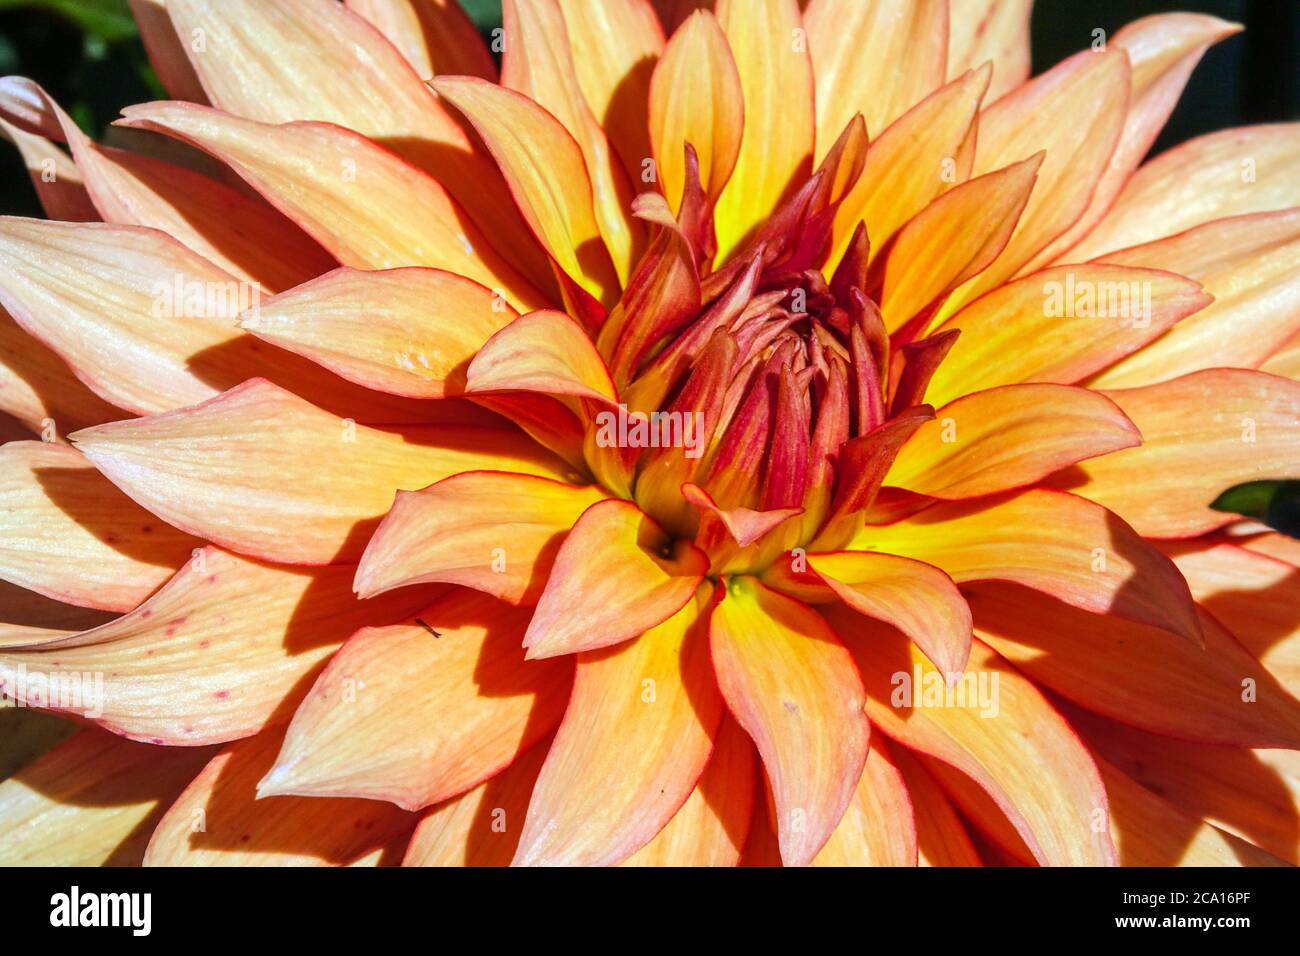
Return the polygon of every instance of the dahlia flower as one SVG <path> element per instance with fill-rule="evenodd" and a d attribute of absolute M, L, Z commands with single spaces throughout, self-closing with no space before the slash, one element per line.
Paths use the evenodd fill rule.
<path fill-rule="evenodd" d="M 449 0 L 132 0 L 147 47 L 172 100 L 128 107 L 108 144 L 91 141 L 32 80 L 0 81 L 2 129 L 24 155 L 50 219 L 0 218 L 0 407 L 37 436 L 0 447 L 1 676 L 12 704 L 58 712 L 84 726 L 0 786 L 0 861 L 29 863 L 682 865 L 1273 864 L 1300 861 L 1300 545 L 1208 507 L 1230 484 L 1300 474 L 1300 127 L 1276 124 L 1210 134 L 1143 162 L 1201 53 L 1238 28 L 1205 15 L 1144 18 L 1031 79 L 1027 0 L 508 0 L 491 50 Z"/>

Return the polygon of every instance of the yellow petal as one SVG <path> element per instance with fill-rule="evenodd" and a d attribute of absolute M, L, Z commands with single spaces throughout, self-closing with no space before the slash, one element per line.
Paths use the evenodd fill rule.
<path fill-rule="evenodd" d="M 734 866 L 738 864 L 745 846 L 754 812 L 755 780 L 754 746 L 733 718 L 724 714 L 715 740 L 713 751 L 696 787 L 676 814 L 648 844 L 624 862 L 624 866 Z"/>
<path fill-rule="evenodd" d="M 570 664 L 562 661 L 525 663 L 519 646 L 529 614 L 484 595 L 458 588 L 401 624 L 360 629 L 332 659 L 294 715 L 275 765 L 258 785 L 259 796 L 354 797 L 388 801 L 408 810 L 417 810 L 469 790 L 505 767 L 559 723 L 568 694 Z"/>
<path fill-rule="evenodd" d="M 58 443 L 20 441 L 0 445 L 0 577 L 62 602 L 113 611 L 130 611 L 162 584 L 200 542 L 161 522 L 127 498 L 74 449 Z"/>
<path fill-rule="evenodd" d="M 852 650 L 868 692 L 868 712 L 875 727 L 908 747 L 939 759 L 972 778 L 1009 820 L 1037 860 L 1045 865 L 1113 865 L 1114 851 L 1107 828 L 1093 826 L 1099 813 L 1105 821 L 1106 795 L 1092 759 L 1069 726 L 1034 687 L 985 646 L 976 641 L 959 695 L 954 688 L 952 702 L 944 700 L 944 679 L 924 657 L 897 632 L 837 607 L 823 612 Z"/>
<path fill-rule="evenodd" d="M 1220 218 L 1300 206 L 1300 182 L 1293 172 L 1300 160 L 1300 124 L 1291 123 L 1226 129 L 1190 140 L 1145 163 L 1129 181 L 1109 212 L 1091 233 L 1067 254 L 1072 261 L 1087 261 L 1115 251 L 1169 237 Z"/>
<path fill-rule="evenodd" d="M 862 113 L 870 135 L 876 137 L 892 122 L 944 83 L 948 40 L 948 5 L 946 0 L 883 0 L 867 4 L 856 0 L 810 0 L 803 14 L 816 80 L 817 162 L 825 155 L 856 113 Z"/>
<path fill-rule="evenodd" d="M 450 477 L 417 492 L 398 492 L 394 505 L 371 539 L 357 571 L 356 590 L 363 598 L 413 584 L 443 582 L 473 588 L 512 603 L 534 605 L 542 592 L 564 536 L 587 509 L 607 496 L 599 488 L 574 486 L 539 477 L 495 472 L 470 472 Z"/>
<path fill-rule="evenodd" d="M 878 740 L 873 741 L 863 773 L 850 804 L 834 833 L 813 862 L 813 866 L 916 866 L 918 857 L 917 830 L 906 785 L 886 746 Z"/>
<path fill-rule="evenodd" d="M 741 0 L 719 0 L 716 13 L 734 56 L 740 78 L 745 108 L 745 127 L 737 164 L 715 210 L 719 262 L 724 262 L 744 241 L 810 174 L 815 135 L 813 70 L 797 0 L 775 0 L 757 5 Z"/>
<path fill-rule="evenodd" d="M 618 864 L 643 847 L 664 827 L 693 791 L 710 756 L 724 707 L 710 665 L 707 627 L 713 587 L 705 584 L 679 613 L 630 642 L 578 656 L 572 696 L 535 788 L 514 865 L 561 865 L 594 866 Z"/>
<path fill-rule="evenodd" d="M 1029 27 L 1033 0 L 949 0 L 950 36 L 948 50 L 948 76 L 949 80 L 990 60 L 995 68 L 989 97 L 994 100 L 1023 83 L 1030 76 L 1031 58 Z"/>
<path fill-rule="evenodd" d="M 370 533 L 399 489 L 414 490 L 461 471 L 496 468 L 561 477 L 561 466 L 529 441 L 511 432 L 464 426 L 440 426 L 397 433 L 369 428 L 329 414 L 264 380 L 252 380 L 214 399 L 179 411 L 100 426 L 76 433 L 72 439 L 97 468 L 135 500 L 172 525 L 236 551 L 288 563 L 320 564 L 359 556 Z"/>
<path fill-rule="evenodd" d="M 0 844 L 0 866 L 132 866 L 140 864 L 150 832 L 165 809 L 202 768 L 212 754 L 208 749 L 160 748 L 122 740 L 100 731 L 86 730 L 60 745 L 0 785 L 0 822 L 6 837 Z"/>
<path fill-rule="evenodd" d="M 866 760 L 870 728 L 863 710 L 862 684 L 844 645 L 817 615 L 801 603 L 773 592 L 751 578 L 734 578 L 712 617 L 710 633 L 713 660 L 718 682 L 732 715 L 755 741 L 774 792 L 781 856 L 787 866 L 808 865 L 831 837 L 852 800 Z"/>
<path fill-rule="evenodd" d="M 593 199 L 592 186 L 579 145 L 561 123 L 528 97 L 475 78 L 435 78 L 430 85 L 465 115 L 491 150 L 529 226 L 566 276 L 608 309 L 616 301 L 620 288 L 618 276 L 605 249 Z"/>
<path fill-rule="evenodd" d="M 590 184 L 595 217 L 621 285 L 625 285 L 645 245 L 645 228 L 641 221 L 632 216 L 631 201 L 634 193 L 620 159 L 614 155 L 603 128 L 588 103 L 579 82 L 568 29 L 558 0 L 503 0 L 504 30 L 514 41 L 507 44 L 503 57 L 502 86 L 525 95 L 559 121 L 579 145 Z"/>
<path fill-rule="evenodd" d="M 443 270 L 416 268 L 371 272 L 342 268 L 268 300 L 241 316 L 241 327 L 257 336 L 305 357 L 364 387 L 415 398 L 439 398 L 463 392 L 465 367 L 485 342 L 519 315 L 504 300 L 485 287 Z"/>
<path fill-rule="evenodd" d="M 740 154 L 745 122 L 745 101 L 739 73 L 725 34 L 712 13 L 705 12 L 692 16 L 672 38 L 654 72 L 649 94 L 649 130 L 659 182 L 674 214 L 680 210 L 686 179 L 685 145 L 690 144 L 697 153 L 701 185 L 712 200 L 717 201 L 731 177 Z"/>
<path fill-rule="evenodd" d="M 976 392 L 944 406 L 917 430 L 900 451 L 886 478 L 886 484 L 924 495 L 951 500 L 987 495 L 1031 485 L 1045 476 L 1077 462 L 1141 444 L 1139 432 L 1112 401 L 1089 389 L 1053 384 L 1017 384 Z"/>
<path fill-rule="evenodd" d="M 165 814 L 149 842 L 144 861 L 146 866 L 341 866 L 375 862 L 376 855 L 409 832 L 415 822 L 413 816 L 381 801 L 280 797 L 257 801 L 255 783 L 270 769 L 282 737 L 274 730 L 232 744 L 211 760 Z"/>
<path fill-rule="evenodd" d="M 1047 593 L 1084 610 L 1109 614 L 1166 629 L 1199 644 L 1200 630 L 1191 596 L 1183 579 L 1172 563 L 1109 511 L 1081 498 L 1053 491 L 1034 490 L 977 503 L 940 504 L 891 525 L 866 527 L 853 542 L 853 550 L 880 550 L 931 563 L 949 573 L 959 584 L 983 580 L 1009 581 Z"/>
<path fill-rule="evenodd" d="M 548 657 L 607 647 L 637 636 L 674 616 L 690 601 L 708 568 L 708 557 L 688 541 L 673 541 L 657 524 L 629 502 L 613 499 L 594 504 L 581 516 L 559 549 L 550 575 L 524 640 L 530 658 Z"/>
<path fill-rule="evenodd" d="M 1232 367 L 1257 368 L 1300 329 L 1300 208 L 1218 220 L 1155 243 L 1110 254 L 1105 261 L 1119 265 L 1166 269 L 1201 283 L 1215 301 L 1156 340 L 1095 377 L 1089 384 L 1109 388 L 1125 388 L 1152 384 L 1206 368 Z"/>
<path fill-rule="evenodd" d="M 114 621 L 78 635 L 23 648 L 0 651 L 0 675 L 8 684 L 38 673 L 62 680 L 82 677 L 82 693 L 56 696 L 50 684 L 49 708 L 84 717 L 123 736 L 159 744 L 191 746 L 223 742 L 249 736 L 277 718 L 284 720 L 286 696 L 362 624 L 399 619 L 429 601 L 429 590 L 397 593 L 377 603 L 359 601 L 350 591 L 351 565 L 305 570 L 264 565 L 209 547 L 198 552 L 159 592 L 135 610 Z"/>
<path fill-rule="evenodd" d="M 1300 456 L 1300 383 L 1248 370 L 1209 369 L 1159 384 L 1107 393 L 1143 433 L 1143 445 L 1080 464 L 1060 477 L 1059 484 L 1106 506 L 1148 537 L 1191 537 L 1230 523 L 1232 517 L 1207 507 L 1225 489 L 1236 484 L 1291 473 Z"/>
<path fill-rule="evenodd" d="M 1176 323 L 1212 302 L 1197 283 L 1172 273 L 1095 264 L 1049 269 L 1006 284 L 969 304 L 941 326 L 938 331 L 961 330 L 961 334 L 931 380 L 926 396 L 937 405 L 979 390 L 1020 382 L 1051 382 L 1074 384 L 1154 340 Z"/>

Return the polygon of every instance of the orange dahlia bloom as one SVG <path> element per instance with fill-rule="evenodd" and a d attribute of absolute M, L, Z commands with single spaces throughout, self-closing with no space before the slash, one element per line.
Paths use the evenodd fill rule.
<path fill-rule="evenodd" d="M 1220 864 L 1300 862 L 1300 547 L 1207 507 L 1226 485 L 1300 474 L 1300 128 L 1282 124 L 1214 133 L 1142 163 L 1202 51 L 1237 28 L 1204 15 L 1153 16 L 1029 79 L 1028 0 L 506 0 L 497 63 L 454 2 L 423 0 L 135 0 L 143 36 L 172 100 L 127 108 L 114 146 L 93 142 L 30 80 L 0 81 L 2 129 L 24 154 L 51 219 L 0 219 L 0 408 L 42 437 L 0 447 L 0 677 L 12 702 L 71 715 L 86 726 L 0 786 L 0 862 L 288 864 Z"/>

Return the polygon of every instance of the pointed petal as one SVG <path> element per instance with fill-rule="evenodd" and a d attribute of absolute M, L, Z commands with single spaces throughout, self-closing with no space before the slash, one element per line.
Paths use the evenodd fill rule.
<path fill-rule="evenodd" d="M 628 643 L 579 656 L 571 699 L 533 794 L 514 865 L 616 865 L 647 844 L 668 822 L 691 794 L 708 760 L 724 707 L 710 666 L 707 627 L 713 588 L 707 585 L 675 616 Z"/>
<path fill-rule="evenodd" d="M 803 24 L 797 0 L 775 0 L 758 6 L 741 0 L 719 0 L 716 13 L 734 56 L 740 78 L 745 108 L 745 127 L 736 167 L 715 210 L 719 262 L 725 262 L 759 223 L 763 222 L 793 190 L 800 186 L 811 171 L 815 132 L 813 114 L 815 96 L 812 65 L 806 42 L 794 42 Z"/>
<path fill-rule="evenodd" d="M 755 761 L 753 744 L 733 718 L 724 714 L 714 742 L 714 749 L 695 788 L 677 813 L 647 845 L 623 862 L 624 866 L 737 866 L 744 848 L 755 809 Z"/>
<path fill-rule="evenodd" d="M 998 285 L 1036 260 L 1037 254 L 1073 225 L 1087 208 L 1097 184 L 1109 164 L 1124 127 L 1131 75 L 1127 54 L 1117 49 L 1100 53 L 1084 50 L 994 103 L 981 115 L 975 169 L 976 176 L 1041 151 L 1046 152 L 1035 189 L 1011 238 L 995 262 L 955 294 L 945 308 L 947 314 Z"/>
<path fill-rule="evenodd" d="M 378 603 L 358 601 L 350 590 L 351 565 L 305 570 L 262 565 L 210 547 L 200 551 L 159 592 L 135 610 L 103 626 L 72 637 L 22 649 L 0 651 L 0 673 L 9 684 L 23 680 L 18 668 L 50 677 L 102 674 L 103 686 L 48 703 L 51 709 L 81 715 L 123 736 L 159 744 L 195 746 L 248 737 L 281 715 L 286 696 L 353 631 L 367 622 L 398 619 L 428 601 L 429 591 L 399 593 Z"/>
<path fill-rule="evenodd" d="M 1067 254 L 1072 261 L 1084 261 L 1176 234 L 1217 219 L 1300 206 L 1300 184 L 1293 172 L 1300 159 L 1300 124 L 1291 123 L 1226 129 L 1190 140 L 1145 163 L 1129 181 L 1108 213 L 1090 234 Z"/>
<path fill-rule="evenodd" d="M 420 612 L 415 619 L 387 627 L 366 627 L 352 636 L 326 667 L 293 717 L 275 765 L 258 785 L 259 796 L 356 797 L 388 801 L 415 811 L 471 789 L 506 766 L 555 727 L 563 713 L 571 665 L 562 661 L 525 663 L 519 646 L 529 614 L 485 595 L 458 588 Z"/>
<path fill-rule="evenodd" d="M 391 150 L 433 177 L 464 209 L 487 241 L 537 283 L 545 282 L 545 264 L 487 158 L 394 47 L 369 23 L 333 0 L 168 0 L 168 9 L 213 106 L 235 116 L 271 124 L 305 120 L 334 124 Z M 338 190 L 342 157 L 338 151 L 329 156 L 330 190 Z M 358 185 L 365 179 L 364 165 L 372 161 L 368 151 L 356 156 Z M 425 231 L 438 219 L 422 221 Z"/>
<path fill-rule="evenodd" d="M 668 620 L 689 603 L 708 568 L 708 558 L 687 541 L 674 542 L 662 529 L 630 502 L 614 499 L 592 505 L 579 519 L 556 555 L 554 566 L 524 640 L 530 658 L 550 657 L 607 647 L 632 638 Z"/>
<path fill-rule="evenodd" d="M 140 863 L 150 833 L 163 812 L 211 757 L 209 750 L 164 749 L 122 740 L 100 731 L 86 730 L 66 741 L 0 785 L 0 824 L 6 835 L 0 846 L 0 866 L 134 866 Z"/>
<path fill-rule="evenodd" d="M 289 798 L 257 800 L 255 785 L 273 763 L 281 738 L 278 732 L 267 732 L 233 744 L 211 760 L 166 813 L 151 838 L 144 860 L 145 866 L 345 866 L 367 862 L 412 828 L 414 817 L 380 801 Z"/>
<path fill-rule="evenodd" d="M 166 0 L 128 0 L 134 18 L 150 62 L 162 85 L 174 99 L 203 103 L 208 102 L 201 84 L 166 8 Z"/>
<path fill-rule="evenodd" d="M 888 750 L 880 741 L 873 741 L 863 773 L 850 804 L 834 833 L 813 862 L 813 866 L 916 866 L 918 857 L 917 830 L 906 785 Z"/>
<path fill-rule="evenodd" d="M 977 497 L 1031 485 L 1047 475 L 1082 460 L 1104 455 L 1140 444 L 1141 436 L 1117 406 L 1104 396 L 1084 388 L 1050 384 L 1017 384 L 977 392 L 942 407 L 933 419 L 923 424 L 903 447 L 890 470 L 885 483 L 913 492 L 947 500 Z"/>
<path fill-rule="evenodd" d="M 620 283 L 603 243 L 592 195 L 592 187 L 580 146 L 560 122 L 530 98 L 475 78 L 435 78 L 430 85 L 466 116 L 491 150 L 529 227 L 567 277 L 608 308 L 617 299 Z"/>
<path fill-rule="evenodd" d="M 1094 711 L 1143 729 L 1184 739 L 1239 746 L 1294 747 L 1300 742 L 1300 706 L 1281 684 L 1213 618 L 1203 613 L 1201 620 L 1206 647 L 1199 648 L 1158 629 L 1081 611 L 1027 590 L 998 585 L 978 585 L 967 592 L 976 621 L 976 633 L 1036 683 Z"/>
<path fill-rule="evenodd" d="M 976 68 L 991 60 L 995 67 L 990 94 L 992 100 L 1024 83 L 1030 75 L 1031 61 L 1029 26 L 1033 0 L 950 0 L 950 36 L 948 50 L 948 76 L 950 80 L 967 70 Z"/>
<path fill-rule="evenodd" d="M 1060 483 L 1114 511 L 1147 537 L 1192 537 L 1230 523 L 1233 517 L 1207 507 L 1222 490 L 1238 483 L 1292 473 L 1300 455 L 1300 383 L 1259 372 L 1231 369 L 1209 369 L 1155 385 L 1107 393 L 1142 432 L 1143 445 L 1081 464 L 1061 477 Z"/>
<path fill-rule="evenodd" d="M 371 23 L 400 51 L 423 80 L 441 74 L 478 76 L 488 80 L 496 80 L 496 65 L 476 26 L 456 0 L 347 0 L 347 6 Z"/>
<path fill-rule="evenodd" d="M 685 146 L 690 143 L 698 157 L 701 186 L 715 203 L 730 179 L 740 154 L 745 122 L 745 102 L 739 73 L 725 34 L 713 14 L 705 12 L 692 16 L 672 38 L 655 70 L 649 92 L 649 130 L 659 182 L 674 214 L 680 210 L 686 179 Z"/>
<path fill-rule="evenodd" d="M 896 231 L 943 191 L 945 184 L 967 179 L 971 168 L 951 167 L 951 177 L 945 178 L 946 163 L 953 163 L 971 132 L 990 78 L 991 66 L 967 72 L 919 102 L 884 130 L 869 148 L 863 173 L 835 212 L 835 245 L 829 264 L 839 264 L 859 223 L 865 223 L 874 250 L 885 249 Z M 927 175 L 916 175 L 918 170 L 928 171 Z"/>
<path fill-rule="evenodd" d="M 1108 832 L 1092 826 L 1098 810 L 1105 814 L 1107 797 L 1092 759 L 1066 722 L 1031 684 L 980 642 L 975 643 L 960 696 L 954 694 L 951 706 L 943 697 L 943 676 L 897 632 L 836 607 L 823 612 L 853 653 L 867 689 L 867 708 L 873 724 L 900 743 L 951 765 L 971 777 L 1006 816 L 1042 865 L 1113 865 L 1115 855 Z M 937 695 L 937 706 L 925 705 Z"/>
<path fill-rule="evenodd" d="M 645 120 L 652 73 L 664 47 L 664 34 L 649 0 L 613 0 L 592 4 L 579 0 L 560 0 L 569 35 L 578 82 L 595 117 L 604 129 L 634 184 L 642 184 L 643 162 L 652 156 L 648 129 Z"/>
<path fill-rule="evenodd" d="M 935 200 L 898 232 L 894 245 L 879 268 L 884 285 L 880 306 L 890 332 L 901 328 L 909 319 L 941 300 L 968 279 L 981 273 L 1005 248 L 1033 193 L 1042 155 L 1033 157 L 963 183 Z"/>
<path fill-rule="evenodd" d="M 1046 593 L 1077 607 L 1159 627 L 1199 644 L 1200 630 L 1191 596 L 1183 579 L 1172 563 L 1109 511 L 1081 498 L 1053 491 L 1034 490 L 977 504 L 940 504 L 892 525 L 866 527 L 853 542 L 854 550 L 881 550 L 929 562 L 948 572 L 959 584 L 982 580 L 1011 581 Z"/>
<path fill-rule="evenodd" d="M 440 398 L 462 392 L 466 365 L 494 333 L 518 317 L 518 313 L 489 289 L 454 274 L 435 269 L 413 268 L 374 272 L 342 268 L 266 301 L 240 319 L 243 327 L 252 334 L 305 357 L 364 387 L 415 398 Z"/>
<path fill-rule="evenodd" d="M 1155 141 L 1177 103 L 1193 69 L 1210 46 L 1241 31 L 1241 26 L 1210 16 L 1186 13 L 1173 13 L 1145 17 L 1127 24 L 1110 39 L 1110 44 L 1127 52 L 1132 69 L 1128 115 L 1118 144 L 1085 212 L 1065 234 L 1061 236 L 1039 255 L 1038 262 L 1051 262 L 1088 234 L 1105 215 Z"/>
<path fill-rule="evenodd" d="M 808 865 L 831 837 L 852 800 L 867 757 L 869 726 L 863 710 L 862 685 L 844 645 L 816 614 L 798 602 L 769 590 L 750 577 L 732 580 L 724 599 L 713 612 L 710 631 L 713 662 L 720 688 L 732 714 L 755 741 L 774 791 L 782 860 L 789 866 Z"/>
<path fill-rule="evenodd" d="M 12 142 L 18 151 L 28 172 L 42 207 L 49 218 L 67 221 L 97 221 L 100 217 L 84 185 L 84 178 L 73 160 L 62 150 L 45 137 L 36 135 L 0 118 L 0 136 Z"/>
<path fill-rule="evenodd" d="M 605 362 L 582 327 L 566 314 L 549 310 L 530 313 L 500 330 L 482 346 L 468 367 L 466 391 L 473 394 L 503 391 L 520 391 L 591 399 L 601 403 L 616 403 L 616 391 Z"/>
<path fill-rule="evenodd" d="M 0 445 L 0 577 L 62 602 L 113 611 L 130 611 L 159 587 L 200 542 L 159 521 L 124 495 L 96 470 L 81 454 L 64 444 L 23 441 Z"/>
<path fill-rule="evenodd" d="M 809 567 L 847 606 L 858 612 L 893 625 L 918 644 L 943 673 L 956 677 L 961 672 L 970 653 L 971 616 L 965 601 L 948 574 L 931 565 L 890 554 L 847 551 L 807 556 Z"/>
<path fill-rule="evenodd" d="M 1166 240 L 1108 255 L 1105 261 L 1121 265 L 1167 269 L 1201 283 L 1215 301 L 1158 339 L 1095 377 L 1090 384 L 1110 388 L 1125 388 L 1151 384 L 1205 368 L 1230 367 L 1257 368 L 1300 329 L 1300 212 L 1299 208 L 1217 220 Z"/>
<path fill-rule="evenodd" d="M 632 215 L 631 203 L 634 192 L 620 160 L 615 156 L 604 131 L 588 103 L 579 83 L 566 21 L 558 0 L 503 0 L 504 29 L 514 42 L 508 43 L 503 56 L 502 85 L 527 97 L 561 123 L 578 145 L 591 186 L 591 198 L 596 222 L 621 284 L 625 285 L 645 245 L 645 225 Z"/>
<path fill-rule="evenodd" d="M 523 827 L 529 799 L 549 748 L 549 739 L 545 739 L 517 758 L 504 770 L 475 787 L 432 808 L 422 817 L 414 832 L 401 865 L 409 867 L 507 867 L 513 859 Z"/>
<path fill-rule="evenodd" d="M 53 600 L 37 593 L 5 582 L 0 582 L 0 634 L 0 648 L 7 649 L 41 644 L 73 635 L 111 621 L 116 616 L 112 613 L 74 606 Z"/>
<path fill-rule="evenodd" d="M 473 588 L 512 603 L 533 606 L 542 592 L 564 536 L 587 509 L 607 496 L 598 487 L 578 487 L 535 476 L 489 472 L 470 472 L 450 477 L 418 492 L 399 492 L 393 506 L 369 542 L 357 572 L 356 589 L 363 598 L 413 584 L 443 582 Z"/>
<path fill-rule="evenodd" d="M 982 865 L 979 855 L 954 807 L 938 783 L 915 756 L 906 747 L 893 747 L 891 753 L 894 763 L 901 774 L 913 810 L 916 832 L 919 865 L 933 867 L 969 867 Z M 881 745 L 873 741 L 873 749 Z"/>
<path fill-rule="evenodd" d="M 192 408 L 95 427 L 74 434 L 73 441 L 98 469 L 136 501 L 172 525 L 229 548 L 258 557 L 290 563 L 319 564 L 359 556 L 369 534 L 399 489 L 413 490 L 462 471 L 496 468 L 560 477 L 564 468 L 525 438 L 503 430 L 445 426 L 396 433 L 369 428 L 326 413 L 264 380 L 253 380 Z"/>
<path fill-rule="evenodd" d="M 1095 264 L 1052 268 L 1008 283 L 971 303 L 938 328 L 940 332 L 958 329 L 962 333 L 930 382 L 929 399 L 937 405 L 982 389 L 1020 382 L 1076 383 L 1158 338 L 1176 323 L 1206 307 L 1212 300 L 1195 281 L 1168 272 Z"/>
<path fill-rule="evenodd" d="M 877 136 L 893 121 L 944 83 L 948 40 L 948 3 L 944 0 L 888 0 L 867 4 L 852 0 L 810 0 L 804 12 L 807 39 L 816 75 L 817 161 L 822 158 L 855 114 L 862 113 L 871 136 Z"/>

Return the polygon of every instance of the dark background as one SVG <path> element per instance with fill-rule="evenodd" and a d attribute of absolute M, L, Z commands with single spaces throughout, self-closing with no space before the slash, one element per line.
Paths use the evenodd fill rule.
<path fill-rule="evenodd" d="M 1037 0 L 1032 29 L 1035 74 L 1091 43 L 1093 29 L 1102 28 L 1109 37 L 1128 21 L 1153 13 L 1183 10 L 1206 13 L 1243 24 L 1247 31 L 1211 48 L 1196 71 L 1174 115 L 1155 147 L 1156 152 L 1194 136 L 1225 127 L 1300 118 L 1300 0 Z M 21 74 L 36 78 L 92 135 L 98 136 L 124 105 L 166 97 L 148 65 L 125 0 L 0 0 L 0 75 Z M 41 215 L 34 193 L 15 151 L 0 141 L 0 213 Z M 500 0 L 462 0 L 484 31 L 500 24 Z"/>

